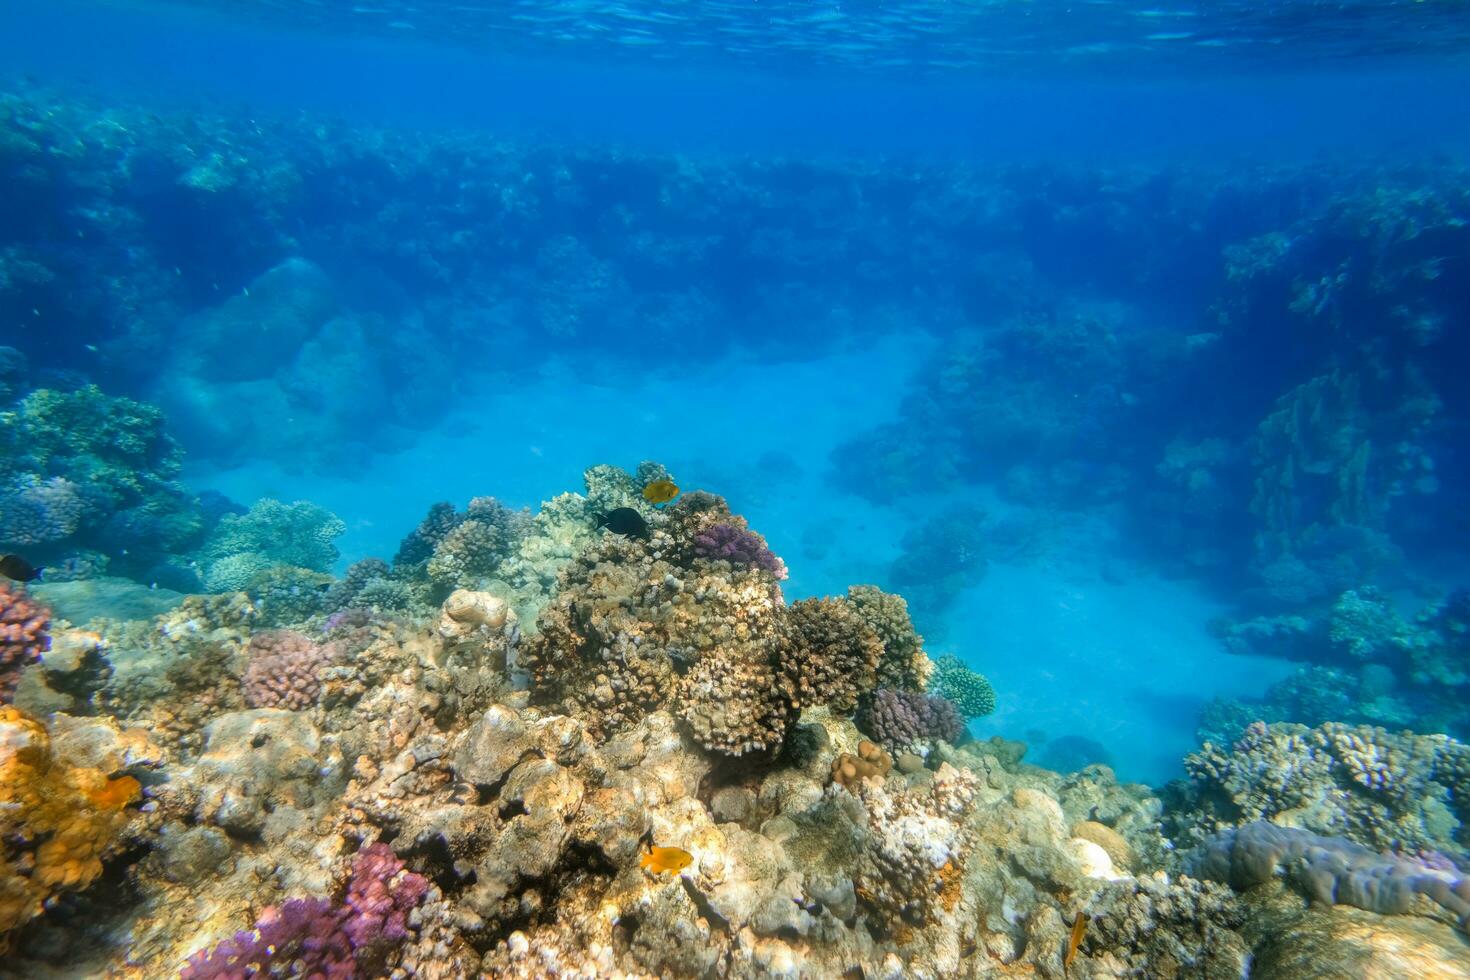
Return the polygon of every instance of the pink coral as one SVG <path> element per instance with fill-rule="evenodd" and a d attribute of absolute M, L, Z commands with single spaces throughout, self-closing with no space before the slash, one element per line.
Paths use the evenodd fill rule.
<path fill-rule="evenodd" d="M 0 581 L 0 703 L 10 703 L 24 666 L 40 659 L 41 654 L 49 648 L 49 610 L 20 589 Z"/>
<path fill-rule="evenodd" d="M 242 681 L 246 702 L 253 708 L 268 707 L 303 710 L 315 704 L 320 691 L 319 672 L 330 656 L 329 648 L 318 645 L 302 634 L 287 630 L 270 630 L 256 633 L 250 638 L 249 659 Z"/>

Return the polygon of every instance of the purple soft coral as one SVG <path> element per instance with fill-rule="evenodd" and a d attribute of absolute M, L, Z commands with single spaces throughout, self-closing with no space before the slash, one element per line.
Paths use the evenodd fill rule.
<path fill-rule="evenodd" d="M 295 972 L 290 974 L 316 980 L 352 980 L 357 974 L 354 949 L 343 927 L 343 910 L 322 898 L 290 899 L 279 908 L 269 907 L 262 913 L 253 931 L 240 931 L 211 950 L 196 953 L 181 971 L 180 980 L 235 980 L 274 975 L 273 968 L 290 966 Z"/>
<path fill-rule="evenodd" d="M 351 980 L 359 975 L 359 960 L 373 960 L 386 945 L 397 945 L 410 936 L 408 916 L 422 902 L 430 887 L 427 878 L 409 871 L 386 844 L 377 843 L 364 848 L 355 858 L 344 901 L 340 906 L 324 898 L 291 899 L 278 908 L 267 907 L 252 930 L 239 931 L 210 950 L 195 953 L 182 970 L 180 980 L 242 980 L 277 975 L 281 969 L 307 980 Z"/>
<path fill-rule="evenodd" d="M 724 523 L 718 523 L 704 529 L 695 536 L 693 546 L 694 553 L 700 557 L 727 561 L 734 565 L 757 568 L 770 572 L 776 579 L 786 579 L 787 571 L 783 561 L 770 550 L 761 536 L 752 531 Z"/>

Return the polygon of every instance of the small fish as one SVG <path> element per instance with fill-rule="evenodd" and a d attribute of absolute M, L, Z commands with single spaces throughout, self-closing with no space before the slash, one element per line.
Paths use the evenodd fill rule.
<path fill-rule="evenodd" d="M 43 569 L 33 566 L 19 555 L 11 554 L 0 556 L 0 574 L 15 581 L 22 582 L 29 582 L 41 578 Z"/>
<path fill-rule="evenodd" d="M 661 846 L 655 846 L 652 841 L 652 833 L 650 830 L 639 843 L 645 848 L 639 859 L 640 867 L 656 875 L 668 872 L 676 875 L 692 864 L 692 854 L 680 848 Z"/>
<path fill-rule="evenodd" d="M 680 492 L 680 488 L 670 480 L 661 479 L 652 481 L 645 486 L 642 491 L 643 498 L 650 503 L 657 505 L 666 503 L 676 498 Z"/>
<path fill-rule="evenodd" d="M 1083 911 L 1079 910 L 1074 920 L 1063 961 L 1064 971 L 1068 970 L 1076 956 L 1087 929 L 1090 919 Z"/>
<path fill-rule="evenodd" d="M 615 509 L 604 515 L 600 515 L 597 526 L 606 527 L 611 531 L 621 535 L 633 537 L 646 537 L 648 533 L 648 524 L 641 514 L 632 508 L 621 507 Z"/>

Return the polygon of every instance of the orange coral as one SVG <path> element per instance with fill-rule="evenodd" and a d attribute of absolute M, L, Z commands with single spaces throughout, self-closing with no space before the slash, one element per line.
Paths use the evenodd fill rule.
<path fill-rule="evenodd" d="M 0 706 L 0 934 L 40 914 L 46 902 L 64 889 L 83 889 L 102 873 L 102 860 L 119 846 L 121 833 L 130 818 L 126 807 L 140 796 L 141 785 L 131 775 L 112 779 L 99 769 L 76 767 L 55 756 L 47 729 L 40 721 L 11 706 Z"/>

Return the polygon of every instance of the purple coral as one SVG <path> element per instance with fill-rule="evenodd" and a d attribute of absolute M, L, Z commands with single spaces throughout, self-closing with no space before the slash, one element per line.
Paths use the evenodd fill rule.
<path fill-rule="evenodd" d="M 944 697 L 887 688 L 879 688 L 863 700 L 854 719 L 858 727 L 890 752 L 896 754 L 911 750 L 916 744 L 934 740 L 956 742 L 965 730 L 965 723 L 956 705 Z"/>
<path fill-rule="evenodd" d="M 301 711 L 315 704 L 320 691 L 320 670 L 330 658 L 330 649 L 317 644 L 302 634 L 286 630 L 270 630 L 256 633 L 251 638 L 248 652 L 249 660 L 242 682 L 246 702 L 253 708 L 270 707 Z"/>
<path fill-rule="evenodd" d="M 408 914 L 421 903 L 429 890 L 429 882 L 425 877 L 408 871 L 387 844 L 377 843 L 363 849 L 356 857 L 345 903 L 351 914 L 343 924 L 354 949 L 363 949 L 380 940 L 396 944 L 408 937 Z"/>
<path fill-rule="evenodd" d="M 319 980 L 351 980 L 364 972 L 375 974 L 382 971 L 359 968 L 387 946 L 398 946 L 411 935 L 409 915 L 426 897 L 430 884 L 425 877 L 409 871 L 386 844 L 378 843 L 366 847 L 355 857 L 343 904 L 336 904 L 324 898 L 291 899 L 281 906 L 264 909 L 253 930 L 242 930 L 209 950 L 195 953 L 181 972 L 180 980 L 238 980 L 283 975 Z"/>
<path fill-rule="evenodd" d="M 1462 929 L 1470 931 L 1470 879 L 1440 860 L 1377 852 L 1346 839 L 1319 835 L 1303 829 L 1278 826 L 1261 820 L 1226 830 L 1205 842 L 1186 863 L 1187 874 L 1221 882 L 1241 891 L 1268 881 L 1279 873 L 1317 903 L 1344 904 L 1382 914 L 1402 914 L 1412 911 L 1416 897 L 1422 895 L 1456 916 Z"/>
<path fill-rule="evenodd" d="M 195 953 L 180 972 L 180 980 L 238 980 L 279 975 L 299 976 L 316 980 L 351 980 L 358 975 L 353 946 L 343 928 L 343 910 L 324 898 L 290 899 L 280 907 L 268 907 L 261 914 L 253 930 L 243 930 L 209 950 Z"/>
<path fill-rule="evenodd" d="M 733 565 L 765 570 L 778 579 L 785 579 L 788 572 L 783 561 L 771 551 L 762 537 L 754 532 L 728 523 L 712 524 L 694 536 L 693 551 L 697 557 L 727 561 Z"/>
<path fill-rule="evenodd" d="M 24 592 L 0 581 L 0 703 L 9 703 L 12 699 L 22 671 L 25 666 L 40 659 L 41 654 L 49 648 L 49 610 Z"/>

